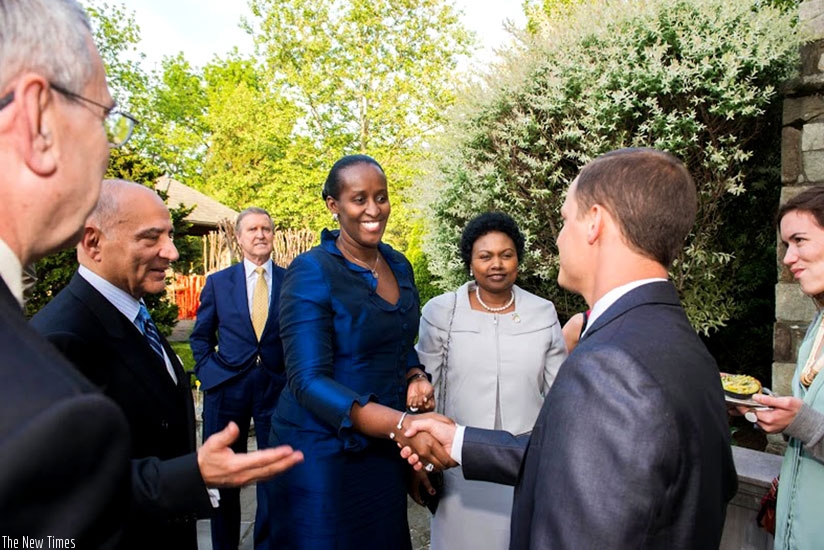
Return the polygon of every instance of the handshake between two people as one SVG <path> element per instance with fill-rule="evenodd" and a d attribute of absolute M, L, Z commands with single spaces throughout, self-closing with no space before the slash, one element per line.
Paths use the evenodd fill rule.
<path fill-rule="evenodd" d="M 458 464 L 450 455 L 454 437 L 457 428 L 453 420 L 445 416 L 435 413 L 424 413 L 411 416 L 405 415 L 397 426 L 397 430 L 389 435 L 397 444 L 401 451 L 401 456 L 417 471 L 423 470 L 427 472 L 439 471 L 454 467 Z"/>

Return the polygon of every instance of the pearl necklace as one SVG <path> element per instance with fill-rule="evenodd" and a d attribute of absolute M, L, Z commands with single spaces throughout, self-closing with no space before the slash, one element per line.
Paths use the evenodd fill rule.
<path fill-rule="evenodd" d="M 502 306 L 498 307 L 490 307 L 482 300 L 480 295 L 479 286 L 476 285 L 475 292 L 477 300 L 482 307 L 488 311 L 494 313 L 500 312 L 510 307 L 514 303 L 515 297 L 514 292 L 512 289 L 510 298 L 507 303 Z"/>

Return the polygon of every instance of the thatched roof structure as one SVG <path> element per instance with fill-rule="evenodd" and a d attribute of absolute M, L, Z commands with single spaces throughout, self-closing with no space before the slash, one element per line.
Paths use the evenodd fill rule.
<path fill-rule="evenodd" d="M 222 220 L 227 219 L 233 222 L 238 214 L 238 212 L 224 205 L 212 198 L 171 178 L 161 177 L 156 181 L 155 188 L 167 194 L 167 204 L 172 208 L 176 208 L 182 205 L 186 207 L 195 206 L 194 210 L 184 219 L 192 224 L 190 235 L 203 235 L 218 229 L 218 223 Z"/>

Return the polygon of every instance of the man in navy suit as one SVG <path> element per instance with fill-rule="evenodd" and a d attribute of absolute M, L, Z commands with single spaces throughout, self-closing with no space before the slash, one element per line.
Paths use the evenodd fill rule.
<path fill-rule="evenodd" d="M 648 149 L 623 149 L 603 155 L 584 167 L 571 186 L 561 211 L 564 224 L 557 238 L 560 262 L 558 284 L 583 296 L 592 309 L 588 325 L 578 345 L 561 367 L 531 434 L 519 437 L 503 432 L 460 427 L 429 418 L 412 424 L 432 432 L 462 465 L 465 477 L 515 485 L 510 548 L 515 549 L 706 549 L 719 547 L 727 503 L 735 493 L 737 480 L 731 454 L 727 414 L 717 366 L 688 321 L 667 271 L 680 252 L 693 224 L 697 206 L 695 186 L 685 166 L 671 154 Z"/>
<path fill-rule="evenodd" d="M 127 418 L 132 437 L 132 506 L 121 548 L 197 549 L 196 518 L 210 515 L 218 495 L 210 493 L 218 487 L 238 486 L 274 476 L 300 461 L 303 455 L 286 447 L 245 454 L 235 453 L 230 447 L 238 436 L 238 426 L 231 424 L 208 438 L 198 450 L 195 443 L 195 421 L 189 378 L 168 342 L 159 334 L 142 300 L 145 295 L 165 291 L 166 269 L 179 257 L 173 241 L 173 228 L 168 209 L 156 192 L 139 184 L 118 180 L 105 180 L 97 206 L 87 220 L 78 249 L 79 269 L 69 284 L 32 319 L 32 325 L 47 337 L 71 362 L 120 406 Z"/>
<path fill-rule="evenodd" d="M 46 541 L 77 548 L 114 548 L 128 512 L 129 437 L 127 423 L 116 405 L 97 390 L 28 325 L 23 314 L 23 267 L 77 242 L 85 218 L 95 205 L 111 147 L 125 143 L 131 122 L 118 112 L 107 88 L 104 65 L 93 43 L 89 19 L 75 0 L 0 0 L 0 185 L 0 533 L 4 547 L 19 547 L 23 537 Z"/>
<path fill-rule="evenodd" d="M 268 213 L 262 209 L 251 206 L 240 213 L 236 222 L 236 237 L 243 253 L 243 261 L 209 276 L 201 293 L 197 319 L 190 341 L 196 363 L 195 370 L 205 395 L 203 412 L 204 424 L 203 439 L 221 430 L 231 421 L 240 426 L 240 436 L 232 447 L 235 452 L 245 452 L 251 418 L 254 422 L 258 448 L 267 448 L 272 414 L 285 383 L 283 349 L 280 337 L 278 320 L 280 287 L 285 270 L 272 262 L 274 224 Z M 212 544 L 214 549 L 237 549 L 241 530 L 239 489 L 221 489 L 220 505 L 212 521 Z M 269 514 L 273 512 L 266 499 L 266 492 L 258 485 L 255 533 L 255 547 L 266 547 Z"/>

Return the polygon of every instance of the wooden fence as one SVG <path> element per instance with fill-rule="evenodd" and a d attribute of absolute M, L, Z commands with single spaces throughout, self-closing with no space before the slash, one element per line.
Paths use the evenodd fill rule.
<path fill-rule="evenodd" d="M 208 275 L 242 260 L 242 253 L 234 234 L 234 225 L 228 220 L 223 220 L 218 225 L 218 229 L 202 237 L 203 269 L 206 275 L 188 275 L 176 274 L 172 276 L 173 281 L 167 288 L 167 295 L 170 300 L 176 303 L 179 309 L 178 319 L 194 319 L 200 303 L 199 297 Z M 287 267 L 296 256 L 312 247 L 317 241 L 317 234 L 307 229 L 300 230 L 276 230 L 274 234 L 272 259 L 276 265 Z"/>

